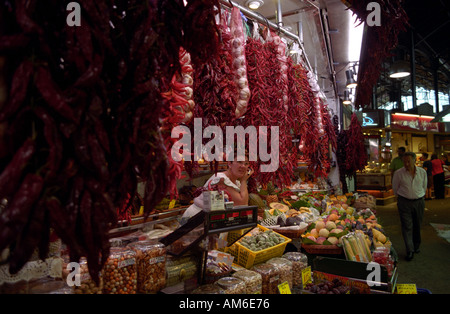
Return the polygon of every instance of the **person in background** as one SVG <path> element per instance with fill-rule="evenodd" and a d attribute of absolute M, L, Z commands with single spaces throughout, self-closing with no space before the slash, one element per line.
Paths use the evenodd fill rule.
<path fill-rule="evenodd" d="M 450 166 L 450 153 L 445 154 L 447 155 L 443 155 L 445 156 L 445 160 L 444 161 L 446 166 Z"/>
<path fill-rule="evenodd" d="M 434 189 L 435 198 L 438 199 L 444 199 L 445 197 L 445 179 L 444 170 L 443 168 L 444 162 L 442 159 L 438 158 L 437 154 L 432 154 L 431 158 L 432 168 L 433 183 Z"/>
<path fill-rule="evenodd" d="M 450 153 L 443 155 L 444 163 L 443 168 L 444 172 L 444 176 L 445 184 L 450 184 Z"/>
<path fill-rule="evenodd" d="M 423 161 L 427 160 L 428 156 L 428 154 L 426 153 L 422 153 L 422 156 L 418 159 L 423 162 Z"/>
<path fill-rule="evenodd" d="M 427 174 L 427 187 L 425 196 L 425 200 L 431 200 L 432 198 L 432 183 L 433 185 L 432 176 L 432 165 L 431 160 L 428 159 L 428 153 L 422 153 L 423 161 L 423 168 L 426 170 Z"/>
<path fill-rule="evenodd" d="M 394 174 L 395 171 L 403 167 L 404 166 L 403 163 L 402 158 L 405 153 L 406 150 L 405 147 L 399 147 L 397 150 L 398 156 L 393 159 L 390 164 L 389 168 L 391 172 L 391 174 Z"/>
<path fill-rule="evenodd" d="M 421 241 L 421 227 L 425 206 L 424 198 L 427 187 L 427 173 L 424 169 L 415 165 L 416 155 L 412 152 L 408 152 L 403 155 L 404 167 L 396 171 L 393 176 L 392 187 L 397 198 L 397 205 L 401 223 L 402 234 L 406 249 L 406 260 L 409 261 L 413 259 L 414 253 L 420 253 L 419 249 Z"/>
<path fill-rule="evenodd" d="M 247 185 L 247 181 L 254 171 L 250 166 L 247 155 L 245 161 L 238 161 L 236 156 L 233 161 L 228 161 L 228 168 L 226 171 L 217 173 L 210 177 L 204 185 L 204 187 L 208 187 L 210 185 L 218 185 L 219 190 L 225 191 L 231 198 L 234 203 L 234 206 L 247 205 L 249 196 Z M 203 195 L 201 194 L 194 199 L 194 204 L 187 208 L 182 217 L 182 224 L 202 210 L 203 210 Z"/>

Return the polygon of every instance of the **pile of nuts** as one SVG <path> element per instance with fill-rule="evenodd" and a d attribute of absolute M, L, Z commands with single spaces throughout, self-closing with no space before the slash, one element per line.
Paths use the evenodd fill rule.
<path fill-rule="evenodd" d="M 135 294 L 137 290 L 137 276 L 136 253 L 132 250 L 128 248 L 113 247 L 111 251 L 110 255 L 102 271 L 103 283 L 103 294 Z"/>
<path fill-rule="evenodd" d="M 305 254 L 298 252 L 287 252 L 287 253 L 282 256 L 282 257 L 287 259 L 291 261 L 292 263 L 293 283 L 294 287 L 302 287 L 302 270 L 307 267 L 308 267 L 308 262 L 307 257 Z"/>
<path fill-rule="evenodd" d="M 232 276 L 240 279 L 245 282 L 246 288 L 246 294 L 261 294 L 262 292 L 262 278 L 261 274 L 251 270 L 249 270 L 243 269 L 245 270 L 240 270 L 234 273 Z"/>
<path fill-rule="evenodd" d="M 292 290 L 293 284 L 293 277 L 292 266 L 292 262 L 284 258 L 279 258 L 275 257 L 267 261 L 266 263 L 271 264 L 275 266 L 279 269 L 280 283 L 286 282 L 287 281 L 289 285 L 289 286 Z"/>
<path fill-rule="evenodd" d="M 233 277 L 223 277 L 215 282 L 220 288 L 224 289 L 226 295 L 227 294 L 244 294 L 246 293 L 246 289 L 245 282 L 240 279 Z"/>
<path fill-rule="evenodd" d="M 266 263 L 262 263 L 257 265 L 253 266 L 252 270 L 260 274 L 262 278 L 262 294 L 276 294 L 278 290 L 278 285 L 281 283 L 280 278 L 280 272 L 276 266 Z"/>
<path fill-rule="evenodd" d="M 156 293 L 166 286 L 166 249 L 163 244 L 150 241 L 141 241 L 128 245 L 136 254 L 137 272 L 137 289 L 139 293 Z"/>

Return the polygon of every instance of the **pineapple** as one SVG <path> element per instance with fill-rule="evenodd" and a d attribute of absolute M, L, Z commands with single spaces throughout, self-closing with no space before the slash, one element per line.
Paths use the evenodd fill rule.
<path fill-rule="evenodd" d="M 277 194 L 275 194 L 275 188 L 271 181 L 267 185 L 267 192 L 268 194 L 266 198 L 266 204 L 275 203 L 273 202 L 278 203 L 279 201 Z"/>

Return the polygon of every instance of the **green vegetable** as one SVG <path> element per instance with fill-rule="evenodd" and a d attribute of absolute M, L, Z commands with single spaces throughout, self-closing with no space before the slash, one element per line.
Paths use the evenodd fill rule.
<path fill-rule="evenodd" d="M 311 207 L 311 205 L 307 200 L 301 199 L 297 201 L 293 203 L 292 202 L 292 207 L 296 209 L 299 209 L 301 207 Z"/>

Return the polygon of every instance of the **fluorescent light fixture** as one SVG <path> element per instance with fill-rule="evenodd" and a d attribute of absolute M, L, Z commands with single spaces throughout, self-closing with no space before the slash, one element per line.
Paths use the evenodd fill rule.
<path fill-rule="evenodd" d="M 256 10 L 264 4 L 264 1 L 262 0 L 249 0 L 246 2 L 246 6 L 253 10 Z"/>
<path fill-rule="evenodd" d="M 394 115 L 399 116 L 405 116 L 414 117 L 418 117 L 420 116 L 415 114 L 399 113 L 394 113 Z"/>

